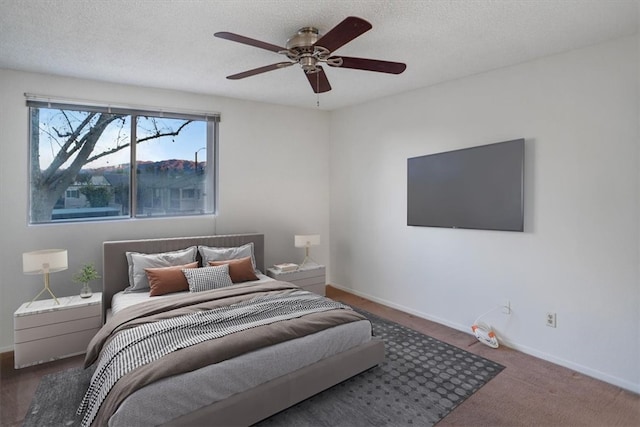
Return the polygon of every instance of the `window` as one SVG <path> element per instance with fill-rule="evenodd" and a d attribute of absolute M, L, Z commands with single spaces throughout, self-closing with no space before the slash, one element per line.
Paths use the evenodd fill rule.
<path fill-rule="evenodd" d="M 185 114 L 85 106 L 27 100 L 30 112 L 30 224 L 69 221 L 214 214 L 218 115 Z"/>

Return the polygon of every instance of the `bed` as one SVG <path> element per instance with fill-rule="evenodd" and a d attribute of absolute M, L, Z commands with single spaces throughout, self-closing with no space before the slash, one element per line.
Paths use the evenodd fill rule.
<path fill-rule="evenodd" d="M 384 359 L 384 345 L 381 341 L 371 337 L 370 328 L 366 321 L 356 321 L 259 349 L 224 361 L 166 378 L 135 391 L 125 399 L 108 419 L 109 425 L 225 425 L 251 425 L 381 363 Z M 255 233 L 243 234 L 103 242 L 103 321 L 111 315 L 113 297 L 129 285 L 129 265 L 125 253 L 136 252 L 149 254 L 174 251 L 194 246 L 234 248 L 253 243 L 254 264 L 258 270 L 264 271 L 264 235 Z M 254 288 L 287 288 L 284 292 L 303 292 L 294 290 L 295 286 L 281 282 L 271 283 L 262 275 Z M 255 285 L 248 281 L 224 292 L 241 292 Z M 362 333 L 364 327 L 369 328 L 367 340 L 350 334 Z M 250 376 L 251 380 L 239 377 L 239 371 Z M 163 399 L 164 404 L 158 406 L 158 399 Z M 224 390 L 215 390 L 219 383 Z"/>

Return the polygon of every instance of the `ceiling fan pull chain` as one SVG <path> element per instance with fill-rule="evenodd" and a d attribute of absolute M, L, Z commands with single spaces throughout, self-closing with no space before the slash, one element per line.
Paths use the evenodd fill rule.
<path fill-rule="evenodd" d="M 320 106 L 319 99 L 319 72 L 316 72 L 316 88 L 317 104 L 317 108 L 321 107 Z"/>

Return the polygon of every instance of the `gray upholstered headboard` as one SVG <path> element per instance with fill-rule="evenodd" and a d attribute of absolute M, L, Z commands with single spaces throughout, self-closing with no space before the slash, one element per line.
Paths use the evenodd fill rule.
<path fill-rule="evenodd" d="M 257 268 L 264 273 L 264 235 L 255 233 L 245 234 L 189 237 L 118 241 L 103 242 L 103 289 L 102 300 L 103 322 L 106 318 L 107 310 L 111 308 L 111 301 L 114 294 L 128 287 L 128 266 L 125 253 L 129 251 L 145 253 L 156 253 L 177 250 L 198 245 L 220 247 L 236 247 L 250 242 L 254 242 L 254 254 Z"/>

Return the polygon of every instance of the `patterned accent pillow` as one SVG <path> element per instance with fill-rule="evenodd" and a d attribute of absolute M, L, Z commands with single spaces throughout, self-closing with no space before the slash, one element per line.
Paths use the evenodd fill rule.
<path fill-rule="evenodd" d="M 225 265 L 205 267 L 193 269 L 183 269 L 182 271 L 186 278 L 189 285 L 190 292 L 196 292 L 221 288 L 234 285 L 229 274 L 229 267 L 226 263 Z"/>

